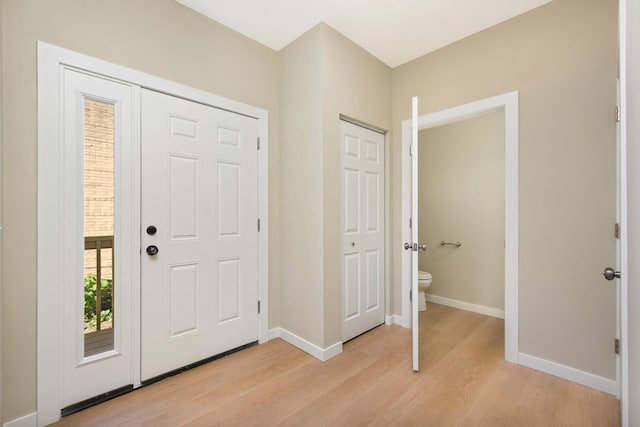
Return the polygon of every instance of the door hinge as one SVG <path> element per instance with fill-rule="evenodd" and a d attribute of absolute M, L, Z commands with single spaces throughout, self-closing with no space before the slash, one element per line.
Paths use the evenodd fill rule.
<path fill-rule="evenodd" d="M 616 106 L 615 109 L 615 120 L 616 122 L 620 122 L 621 120 L 621 111 L 619 106 Z"/>
<path fill-rule="evenodd" d="M 258 314 L 260 314 L 261 310 L 261 303 L 259 299 L 257 302 Z"/>
<path fill-rule="evenodd" d="M 616 355 L 619 355 L 620 353 L 620 341 L 619 339 L 615 339 L 614 344 L 614 350 Z"/>
<path fill-rule="evenodd" d="M 260 232 L 261 228 L 260 218 L 259 220 L 258 218 L 257 223 L 257 231 Z"/>
<path fill-rule="evenodd" d="M 257 140 L 257 150 L 260 150 L 260 137 L 258 137 Z"/>
<path fill-rule="evenodd" d="M 619 223 L 616 223 L 614 227 L 614 235 L 616 239 L 620 239 L 620 227 Z"/>
<path fill-rule="evenodd" d="M 410 145 L 409 148 L 409 155 L 412 156 L 412 145 Z"/>
<path fill-rule="evenodd" d="M 412 218 L 409 218 L 409 228 L 412 229 Z"/>
<path fill-rule="evenodd" d="M 412 290 L 410 290 L 410 295 L 409 296 L 411 302 L 412 300 Z"/>

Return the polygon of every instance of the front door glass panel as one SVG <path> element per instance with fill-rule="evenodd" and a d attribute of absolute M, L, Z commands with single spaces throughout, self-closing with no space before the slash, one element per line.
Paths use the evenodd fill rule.
<path fill-rule="evenodd" d="M 84 297 L 84 357 L 90 356 L 114 349 L 114 293 L 115 289 L 114 276 L 114 134 L 115 115 L 113 104 L 86 98 L 84 102 L 84 273 L 83 279 Z"/>

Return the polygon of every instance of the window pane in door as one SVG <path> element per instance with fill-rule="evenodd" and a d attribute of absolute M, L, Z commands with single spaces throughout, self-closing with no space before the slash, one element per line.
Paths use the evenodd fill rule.
<path fill-rule="evenodd" d="M 113 104 L 85 98 L 84 103 L 84 279 L 84 353 L 85 357 L 97 354 L 114 349 L 114 293 L 115 289 L 114 276 L 114 135 L 115 112 Z"/>

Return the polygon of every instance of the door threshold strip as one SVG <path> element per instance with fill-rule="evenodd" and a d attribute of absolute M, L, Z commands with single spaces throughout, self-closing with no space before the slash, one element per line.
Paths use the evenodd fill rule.
<path fill-rule="evenodd" d="M 258 340 L 250 343 L 232 349 L 210 357 L 201 360 L 184 366 L 168 372 L 146 380 L 142 381 L 142 386 L 147 386 L 162 380 L 210 362 L 230 355 L 237 352 L 253 346 L 258 344 Z"/>
<path fill-rule="evenodd" d="M 61 410 L 61 416 L 64 417 L 88 408 L 105 402 L 112 399 L 128 393 L 134 389 L 133 385 L 128 385 L 119 388 L 93 397 L 74 404 L 70 405 L 66 407 Z"/>

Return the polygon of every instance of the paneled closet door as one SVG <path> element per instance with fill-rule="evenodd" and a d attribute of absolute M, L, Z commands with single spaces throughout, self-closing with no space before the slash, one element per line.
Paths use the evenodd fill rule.
<path fill-rule="evenodd" d="M 384 323 L 385 292 L 384 271 L 385 254 L 384 247 L 384 134 L 341 120 L 342 179 L 342 299 L 342 338 L 344 342 L 377 326 Z"/>

